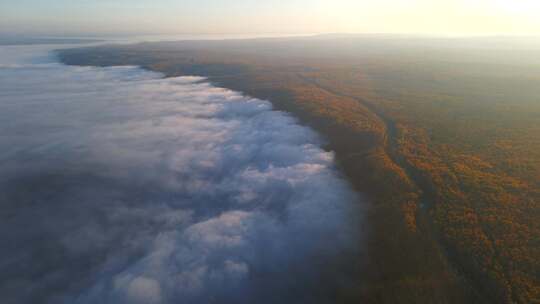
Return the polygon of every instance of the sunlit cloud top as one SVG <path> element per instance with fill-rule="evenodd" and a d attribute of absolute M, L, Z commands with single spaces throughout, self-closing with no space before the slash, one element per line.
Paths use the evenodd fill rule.
<path fill-rule="evenodd" d="M 0 31 L 17 33 L 82 34 L 148 34 L 152 33 L 171 34 L 259 34 L 325 33 L 338 32 L 375 33 L 466 34 L 540 34 L 540 1 L 532 0 L 381 0 L 377 1 L 355 0 L 269 0 L 265 1 L 251 0 L 82 0 L 75 1 L 67 0 L 22 0 L 16 1 L 0 0 Z"/>

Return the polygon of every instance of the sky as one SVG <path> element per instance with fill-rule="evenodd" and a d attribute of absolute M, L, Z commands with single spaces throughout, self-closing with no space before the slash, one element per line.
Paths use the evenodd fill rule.
<path fill-rule="evenodd" d="M 15 33 L 63 35 L 144 34 L 281 34 L 334 33 L 400 33 L 473 35 L 486 34 L 534 35 L 540 33 L 540 1 L 532 0 L 366 0 L 265 0 L 58 0 L 0 0 L 0 33 Z"/>

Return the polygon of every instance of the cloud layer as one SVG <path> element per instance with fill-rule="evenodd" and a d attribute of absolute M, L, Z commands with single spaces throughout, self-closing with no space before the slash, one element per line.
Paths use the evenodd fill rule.
<path fill-rule="evenodd" d="M 333 168 L 333 154 L 321 150 L 318 136 L 284 113 L 272 111 L 271 104 L 229 90 L 213 87 L 202 78 L 184 77 L 163 79 L 161 75 L 132 67 L 95 68 L 91 67 L 68 67 L 43 59 L 44 49 L 39 47 L 5 47 L 0 51 L 0 104 L 0 235 L 3 245 L 0 254 L 0 293 L 5 303 L 288 303 L 316 302 L 325 287 L 330 294 L 339 278 L 329 275 L 342 254 L 356 252 L 359 240 L 357 198 Z"/>

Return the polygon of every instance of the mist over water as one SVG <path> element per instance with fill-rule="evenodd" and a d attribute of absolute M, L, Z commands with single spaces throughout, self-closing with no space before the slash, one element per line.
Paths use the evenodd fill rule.
<path fill-rule="evenodd" d="M 159 74 L 132 67 L 70 67 L 55 62 L 46 46 L 0 47 L 0 241 L 0 293 L 3 303 L 304 303 L 324 302 L 325 288 L 330 294 L 342 278 L 337 272 L 340 256 L 357 252 L 360 244 L 358 198 L 334 170 L 333 155 L 322 150 L 318 136 L 284 113 L 273 111 L 270 103 L 212 86 L 199 77 L 164 78 Z"/>

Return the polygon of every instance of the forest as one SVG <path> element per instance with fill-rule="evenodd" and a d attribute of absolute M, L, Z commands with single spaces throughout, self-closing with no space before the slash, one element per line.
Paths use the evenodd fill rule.
<path fill-rule="evenodd" d="M 329 150 L 335 151 L 339 166 L 357 190 L 370 198 L 372 203 L 367 207 L 368 259 L 352 268 L 362 275 L 357 284 L 339 295 L 343 302 L 358 297 L 368 303 L 540 303 L 540 54 L 540 46 L 523 38 L 424 38 L 386 35 L 328 36 L 267 39 L 165 42 L 108 46 L 63 50 L 57 54 L 64 63 L 76 65 L 136 65 L 171 76 L 190 75 L 204 76 L 216 85 L 240 91 L 255 97 L 270 100 L 276 109 L 289 112 L 324 136 Z"/>

